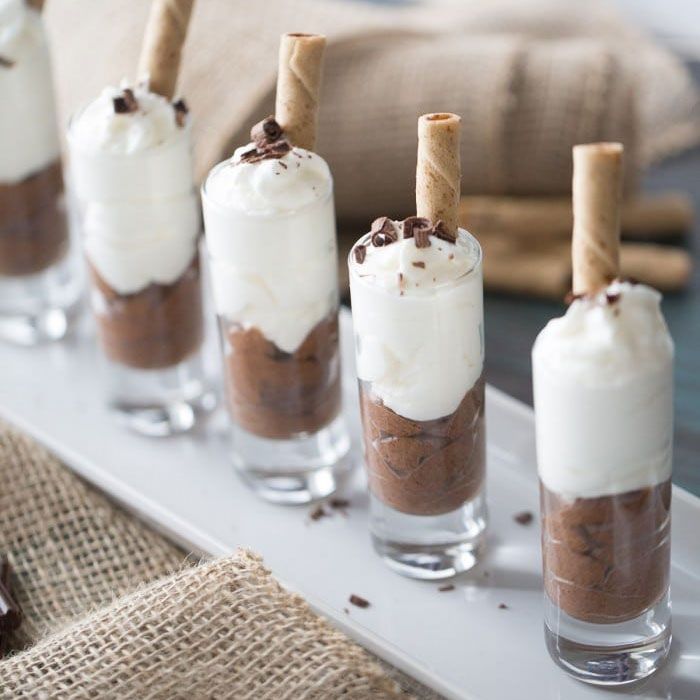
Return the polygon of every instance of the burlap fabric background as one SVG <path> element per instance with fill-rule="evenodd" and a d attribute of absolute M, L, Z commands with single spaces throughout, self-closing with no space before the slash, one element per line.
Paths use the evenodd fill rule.
<path fill-rule="evenodd" d="M 0 551 L 8 554 L 15 571 L 15 591 L 25 613 L 25 623 L 12 645 L 18 652 L 0 662 L 0 698 L 41 698 L 198 699 L 203 698 L 269 699 L 437 697 L 392 669 L 383 669 L 372 657 L 312 612 L 303 600 L 281 588 L 254 554 L 243 552 L 195 567 L 178 548 L 92 490 L 32 440 L 0 423 Z"/>
<path fill-rule="evenodd" d="M 195 116 L 196 161 L 199 176 L 245 140 L 251 124 L 272 111 L 279 34 L 288 31 L 322 31 L 329 36 L 317 148 L 334 169 L 339 219 L 365 221 L 383 213 L 398 216 L 412 213 L 417 115 L 429 111 L 449 110 L 463 115 L 463 191 L 470 193 L 553 194 L 570 190 L 571 145 L 594 140 L 621 140 L 625 145 L 629 188 L 640 166 L 698 140 L 697 92 L 680 62 L 632 29 L 602 0 L 575 3 L 558 0 L 456 0 L 389 8 L 350 0 L 197 0 L 185 52 L 181 85 Z M 108 83 L 133 77 L 149 3 L 138 0 L 48 0 L 46 13 L 53 45 L 60 110 L 64 119 Z"/>

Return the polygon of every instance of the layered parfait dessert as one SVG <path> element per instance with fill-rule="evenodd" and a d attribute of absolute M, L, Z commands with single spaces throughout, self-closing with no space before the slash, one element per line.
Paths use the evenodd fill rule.
<path fill-rule="evenodd" d="M 294 34 L 282 37 L 276 118 L 271 116 L 251 128 L 251 142 L 237 149 L 231 158 L 212 169 L 203 189 L 206 238 L 215 306 L 219 317 L 229 406 L 233 426 L 234 460 L 258 491 L 273 500 L 297 502 L 325 495 L 335 488 L 335 473 L 324 481 L 318 473 L 334 472 L 350 446 L 340 417 L 341 399 L 338 324 L 337 254 L 332 176 L 326 163 L 314 150 L 316 99 L 324 37 Z"/>
<path fill-rule="evenodd" d="M 457 204 L 459 196 L 459 117 L 439 114 L 422 116 L 419 129 L 418 214 L 400 221 L 383 216 L 374 221 L 370 231 L 355 244 L 349 259 L 352 304 L 366 465 L 373 502 L 373 534 L 377 548 L 398 570 L 413 576 L 433 578 L 451 575 L 472 565 L 485 522 L 483 499 L 485 470 L 483 298 L 480 248 L 475 238 L 457 226 Z"/>
<path fill-rule="evenodd" d="M 65 259 L 68 248 L 69 238 L 64 200 L 63 181 L 48 48 L 40 13 L 22 0 L 0 0 L 0 87 L 3 97 L 3 105 L 0 111 L 0 288 L 1 292 L 0 311 L 2 315 L 38 314 L 53 307 L 71 305 L 78 291 L 70 291 L 71 277 L 66 270 L 50 275 L 39 276 Z"/>
<path fill-rule="evenodd" d="M 618 144 L 594 144 L 576 147 L 574 186 L 574 297 L 565 315 L 549 322 L 537 338 L 532 353 L 538 465 L 541 486 L 543 567 L 546 598 L 546 637 L 554 659 L 579 678 L 600 683 L 628 682 L 650 674 L 667 654 L 670 638 L 669 577 L 670 555 L 670 516 L 673 416 L 673 344 L 660 309 L 661 295 L 649 287 L 618 280 L 618 207 L 622 149 Z"/>
<path fill-rule="evenodd" d="M 538 460 L 543 506 L 543 544 L 545 589 L 550 599 L 571 617 L 587 622 L 609 624 L 634 619 L 659 602 L 668 589 L 672 444 L 672 389 L 673 345 L 660 310 L 660 294 L 647 286 L 615 281 L 594 296 L 575 299 L 564 316 L 551 321 L 539 335 L 533 350 Z"/>
<path fill-rule="evenodd" d="M 142 86 L 130 87 L 108 87 L 73 119 L 69 132 L 72 172 L 81 210 L 84 247 L 92 281 L 91 300 L 102 346 L 109 359 L 127 367 L 144 370 L 172 367 L 194 354 L 201 345 L 203 333 L 199 265 L 197 247 L 201 226 L 199 208 L 193 182 L 187 109 L 181 100 L 174 103 Z"/>
<path fill-rule="evenodd" d="M 128 420 L 130 426 L 149 435 L 165 435 L 193 427 L 198 409 L 211 408 L 211 397 L 205 386 L 199 350 L 204 336 L 198 242 L 201 229 L 200 210 L 192 175 L 190 119 L 185 101 L 173 98 L 180 53 L 192 0 L 156 0 L 152 7 L 141 59 L 143 80 L 133 86 L 108 87 L 72 119 L 68 135 L 74 184 L 80 209 L 85 254 L 91 277 L 91 303 L 105 357 L 109 360 L 110 401 Z"/>
<path fill-rule="evenodd" d="M 290 145 L 274 118 L 269 118 L 252 128 L 251 143 L 236 150 L 231 160 L 213 170 L 206 183 L 206 231 L 215 306 L 222 321 L 229 403 L 233 419 L 248 432 L 266 438 L 289 439 L 301 434 L 312 434 L 331 423 L 340 410 L 340 381 L 338 351 L 338 325 L 337 256 L 331 174 L 325 161 L 313 152 Z"/>

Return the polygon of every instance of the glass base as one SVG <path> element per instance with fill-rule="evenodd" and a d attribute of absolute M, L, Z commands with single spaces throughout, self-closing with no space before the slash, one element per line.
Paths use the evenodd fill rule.
<path fill-rule="evenodd" d="M 669 653 L 671 642 L 671 620 L 670 599 L 668 593 L 652 608 L 633 620 L 614 624 L 593 624 L 574 619 L 561 610 L 545 595 L 545 636 L 547 648 L 553 660 L 572 677 L 591 684 L 611 686 L 625 685 L 648 677 L 662 666 Z"/>
<path fill-rule="evenodd" d="M 303 504 L 325 498 L 335 492 L 351 468 L 350 449 L 350 440 L 343 417 L 339 416 L 325 428 L 312 435 L 285 440 L 257 437 L 234 423 L 232 427 L 232 437 L 233 441 L 232 458 L 235 467 L 249 486 L 265 500 L 280 504 Z"/>
<path fill-rule="evenodd" d="M 393 570 L 405 576 L 426 580 L 438 580 L 448 578 L 467 571 L 476 565 L 482 553 L 487 521 L 487 511 L 484 491 L 454 511 L 434 516 L 419 516 L 403 513 L 388 506 L 371 494 L 370 498 L 372 539 L 376 551 Z"/>
<path fill-rule="evenodd" d="M 216 405 L 216 397 L 205 380 L 200 352 L 172 367 L 154 370 L 140 370 L 108 361 L 109 401 L 111 407 L 128 428 L 148 437 L 163 437 L 184 432 L 193 428 L 201 416 L 212 411 Z"/>
<path fill-rule="evenodd" d="M 43 342 L 58 340 L 64 337 L 76 316 L 77 304 L 80 294 L 80 281 L 75 272 L 75 263 L 69 254 L 67 257 L 43 271 L 35 274 L 19 277 L 0 276 L 0 339 L 26 346 L 32 346 Z"/>

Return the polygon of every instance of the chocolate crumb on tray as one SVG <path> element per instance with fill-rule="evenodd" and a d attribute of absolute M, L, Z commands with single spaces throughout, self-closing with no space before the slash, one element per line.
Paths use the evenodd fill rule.
<path fill-rule="evenodd" d="M 364 609 L 369 607 L 370 605 L 369 601 L 355 594 L 351 594 L 349 598 L 349 602 L 353 605 L 360 608 Z"/>
<path fill-rule="evenodd" d="M 444 584 L 446 585 L 441 585 L 438 589 L 439 592 L 446 592 L 455 590 L 455 586 L 452 584 Z"/>
<path fill-rule="evenodd" d="M 524 526 L 528 525 L 532 522 L 534 517 L 531 511 L 523 511 L 516 514 L 512 517 L 517 523 Z"/>

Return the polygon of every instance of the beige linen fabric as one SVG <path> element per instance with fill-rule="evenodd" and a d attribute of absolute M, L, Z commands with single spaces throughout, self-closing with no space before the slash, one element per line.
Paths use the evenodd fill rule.
<path fill-rule="evenodd" d="M 570 191 L 572 145 L 583 142 L 613 140 L 625 143 L 627 188 L 632 188 L 638 170 L 654 159 L 696 142 L 700 136 L 697 114 L 698 94 L 689 75 L 678 60 L 629 27 L 608 5 L 598 0 L 582 3 L 563 3 L 559 0 L 499 0 L 436 2 L 401 7 L 377 6 L 354 0 L 199 0 L 195 6 L 183 59 L 181 87 L 195 118 L 196 163 L 199 177 L 248 138 L 249 126 L 273 110 L 279 35 L 287 31 L 324 32 L 329 38 L 321 100 L 317 149 L 329 162 L 334 174 L 339 218 L 364 222 L 382 213 L 399 217 L 413 212 L 417 117 L 424 112 L 449 111 L 462 115 L 463 193 L 560 194 Z M 138 0 L 52 0 L 47 5 L 47 18 L 53 45 L 59 103 L 64 119 L 108 83 L 134 77 L 149 3 Z"/>

